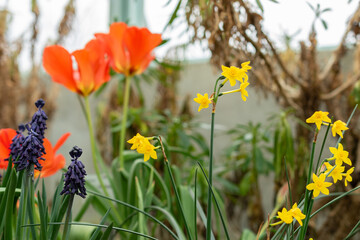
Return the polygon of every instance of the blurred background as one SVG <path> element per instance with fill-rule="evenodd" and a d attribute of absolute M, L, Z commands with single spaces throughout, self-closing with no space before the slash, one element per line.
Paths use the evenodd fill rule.
<path fill-rule="evenodd" d="M 304 187 L 304 167 L 308 161 L 309 146 L 313 133 L 309 127 L 304 126 L 304 120 L 317 110 L 327 110 L 336 119 L 346 121 L 355 105 L 360 99 L 359 2 L 342 0 L 314 1 L 281 1 L 263 0 L 259 1 L 173 0 L 117 0 L 107 1 L 85 0 L 0 0 L 0 102 L 2 109 L 0 128 L 15 128 L 33 113 L 35 100 L 42 96 L 46 101 L 46 111 L 50 118 L 46 136 L 54 144 L 64 132 L 71 132 L 71 136 L 59 151 L 69 160 L 68 151 L 76 144 L 84 149 L 83 159 L 91 176 L 91 154 L 86 122 L 76 95 L 61 86 L 53 84 L 42 68 L 41 58 L 44 47 L 51 44 L 60 44 L 70 51 L 82 48 L 98 32 L 108 32 L 110 22 L 123 21 L 131 25 L 147 27 L 153 32 L 160 33 L 167 42 L 155 50 L 157 60 L 143 77 L 136 80 L 132 90 L 129 129 L 129 138 L 137 132 L 164 135 L 169 143 L 172 161 L 180 167 L 191 169 L 195 160 L 207 158 L 210 114 L 209 108 L 197 113 L 198 106 L 191 100 L 199 93 L 211 92 L 215 80 L 221 72 L 221 65 L 231 65 L 240 66 L 242 62 L 251 61 L 252 70 L 249 75 L 250 88 L 247 102 L 242 101 L 240 95 L 232 94 L 221 99 L 217 107 L 216 132 L 216 185 L 225 201 L 232 232 L 239 237 L 244 228 L 255 232 L 276 204 L 276 195 L 286 182 L 283 158 L 288 160 L 295 199 Z M 112 150 L 114 133 L 121 117 L 121 102 L 122 90 L 114 80 L 91 99 L 98 138 L 103 158 L 110 164 L 116 153 Z M 312 231 L 321 239 L 336 239 L 328 236 L 338 237 L 358 220 L 350 218 L 340 224 L 335 221 L 330 224 L 325 218 L 315 219 Z M 359 152 L 360 136 L 357 113 L 353 118 L 346 142 L 355 167 L 359 168 Z M 360 203 L 356 196 L 344 200 L 340 206 L 323 214 L 333 215 L 351 209 L 360 209 Z M 355 170 L 354 180 L 349 189 L 359 183 L 359 170 Z M 59 181 L 52 177 L 46 184 L 54 185 Z M 105 129 L 110 124 L 113 130 Z"/>

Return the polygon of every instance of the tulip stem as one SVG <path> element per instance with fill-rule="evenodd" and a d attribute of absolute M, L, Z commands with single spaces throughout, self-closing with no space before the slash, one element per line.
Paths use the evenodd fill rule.
<path fill-rule="evenodd" d="M 121 129 L 119 143 L 119 161 L 120 169 L 123 169 L 124 167 L 124 158 L 123 153 L 125 146 L 125 141 L 126 129 L 128 110 L 129 101 L 130 89 L 130 82 L 131 78 L 127 76 L 125 78 L 125 86 L 123 103 L 122 120 L 121 125 Z"/>
<path fill-rule="evenodd" d="M 85 108 L 86 118 L 88 123 L 90 138 L 91 148 L 93 160 L 94 169 L 102 189 L 103 189 L 105 195 L 108 196 L 109 196 L 103 181 L 100 175 L 100 171 L 99 166 L 97 160 L 95 141 L 92 123 L 90 109 L 89 101 L 87 96 L 85 97 L 84 98 L 85 104 Z"/>

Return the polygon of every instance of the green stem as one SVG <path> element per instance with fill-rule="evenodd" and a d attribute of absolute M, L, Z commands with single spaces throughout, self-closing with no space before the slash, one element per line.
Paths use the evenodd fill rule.
<path fill-rule="evenodd" d="M 314 155 L 316 143 L 317 135 L 318 135 L 318 131 L 316 131 L 313 142 L 311 151 L 311 155 L 310 160 L 308 173 L 306 187 L 310 182 L 310 181 L 313 169 L 313 165 Z M 308 199 L 312 197 L 312 191 L 309 195 L 309 191 L 307 188 L 305 192 L 304 211 L 305 213 L 308 212 L 308 207 L 309 203 Z M 304 226 L 301 228 L 300 237 L 299 239 L 304 239 L 307 227 L 304 223 Z M 306 216 L 306 218 L 309 218 L 311 216 Z M 306 224 L 306 220 L 305 218 L 305 222 Z"/>
<path fill-rule="evenodd" d="M 213 102 L 213 106 L 211 118 L 210 146 L 209 159 L 209 179 L 208 194 L 207 215 L 206 237 L 206 240 L 210 240 L 211 238 L 211 227 L 212 211 L 211 213 L 212 205 L 212 196 L 211 192 L 213 169 L 212 171 L 213 165 L 213 155 L 214 129 L 215 115 L 216 105 L 219 95 L 219 91 L 223 86 L 224 85 L 220 84 L 219 88 L 217 88 L 218 82 L 224 78 L 221 75 L 216 81 L 214 86 L 214 90 L 213 94 L 214 94 L 213 98 L 214 98 Z"/>
<path fill-rule="evenodd" d="M 124 167 L 124 158 L 123 153 L 125 146 L 126 127 L 128 111 L 129 100 L 130 90 L 130 82 L 131 78 L 127 76 L 126 78 L 125 76 L 125 89 L 123 103 L 122 120 L 121 125 L 121 129 L 119 143 L 119 158 L 118 158 L 120 169 L 123 169 Z"/>
<path fill-rule="evenodd" d="M 74 194 L 70 194 L 70 195 L 67 211 L 66 215 L 64 228 L 63 233 L 62 240 L 69 239 L 69 235 L 68 237 L 70 227 L 69 226 L 70 219 L 72 207 L 74 198 Z"/>
<path fill-rule="evenodd" d="M 85 105 L 85 109 L 86 117 L 88 124 L 89 131 L 90 137 L 91 148 L 93 160 L 94 169 L 100 184 L 106 196 L 109 196 L 108 192 L 105 186 L 102 178 L 101 178 L 99 166 L 98 165 L 96 152 L 95 139 L 94 135 L 92 122 L 91 118 L 91 114 L 89 100 L 87 96 L 85 98 L 84 96 Z"/>
<path fill-rule="evenodd" d="M 211 238 L 211 228 L 212 210 L 211 212 L 212 206 L 212 196 L 211 191 L 212 181 L 213 169 L 212 171 L 213 163 L 213 143 L 214 133 L 215 111 L 213 111 L 211 117 L 211 125 L 210 142 L 210 146 L 209 165 L 209 177 L 208 196 L 207 216 L 206 240 L 210 240 Z"/>

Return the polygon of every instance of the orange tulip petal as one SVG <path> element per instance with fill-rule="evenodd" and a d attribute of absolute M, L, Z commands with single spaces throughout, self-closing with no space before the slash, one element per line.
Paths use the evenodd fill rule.
<path fill-rule="evenodd" d="M 136 72 L 137 75 L 145 70 L 145 68 L 140 68 L 143 66 L 148 66 L 151 60 L 153 60 L 151 53 L 152 50 L 161 43 L 162 39 L 161 38 L 161 34 L 153 34 L 146 28 L 129 27 L 131 28 L 128 28 L 124 37 L 124 41 L 126 45 L 129 54 L 131 66 L 131 72 Z"/>
<path fill-rule="evenodd" d="M 53 149 L 54 153 L 55 152 L 64 144 L 67 139 L 67 138 L 72 134 L 68 132 L 61 136 L 55 145 Z"/>
<path fill-rule="evenodd" d="M 94 40 L 89 41 L 85 47 L 86 50 L 88 51 L 90 63 L 96 74 L 95 77 L 94 87 L 94 91 L 95 91 L 104 83 L 110 80 L 109 69 L 109 59 L 104 57 L 106 52 L 105 46 L 106 45 L 101 43 L 101 41 L 97 39 L 92 39 Z"/>
<path fill-rule="evenodd" d="M 12 142 L 12 140 L 16 135 L 17 134 L 15 130 L 13 129 L 7 128 L 5 129 L 1 129 L 0 132 L 0 169 L 4 169 L 7 168 L 8 164 L 8 162 L 3 160 L 8 158 L 10 154 L 10 150 L 9 148 Z"/>
<path fill-rule="evenodd" d="M 128 67 L 129 64 L 126 52 L 125 51 L 125 47 L 123 43 L 124 34 L 127 28 L 127 24 L 121 22 L 111 24 L 109 34 L 103 34 L 101 33 L 95 34 L 95 37 L 100 40 L 103 44 L 108 55 L 110 60 L 110 64 L 115 71 L 119 73 L 124 73 Z"/>
<path fill-rule="evenodd" d="M 95 83 L 94 74 L 95 76 L 94 71 L 90 62 L 90 57 L 88 52 L 85 48 L 80 50 L 75 51 L 71 54 L 75 57 L 78 65 L 79 79 L 76 79 L 77 85 L 77 87 L 80 91 L 83 96 L 87 96 L 88 95 L 92 92 L 94 91 L 94 81 Z"/>
<path fill-rule="evenodd" d="M 65 166 L 66 161 L 64 156 L 60 154 L 59 155 L 55 155 L 57 156 L 53 159 L 52 164 L 45 168 L 39 173 L 42 178 L 48 177 L 55 174 L 56 173 Z M 36 175 L 35 176 L 36 178 Z"/>
<path fill-rule="evenodd" d="M 73 72 L 71 55 L 67 50 L 60 46 L 55 45 L 53 46 L 49 46 L 44 49 L 43 58 L 43 66 L 47 73 L 51 76 L 54 81 L 63 85 L 70 90 L 77 93 L 77 87 L 75 82 L 73 78 Z"/>
<path fill-rule="evenodd" d="M 34 176 L 35 178 L 39 176 L 42 178 L 50 176 L 54 174 L 64 167 L 66 162 L 66 161 L 63 155 L 59 154 L 55 156 L 56 152 L 64 143 L 71 134 L 70 133 L 66 133 L 60 137 L 53 149 L 51 142 L 48 139 L 44 138 L 44 146 L 46 154 L 43 155 L 44 160 L 39 161 L 42 166 L 42 170 L 40 171 L 35 170 L 34 172 Z"/>

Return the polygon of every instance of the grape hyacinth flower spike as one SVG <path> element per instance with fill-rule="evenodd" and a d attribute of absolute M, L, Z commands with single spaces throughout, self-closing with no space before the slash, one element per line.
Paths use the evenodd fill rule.
<path fill-rule="evenodd" d="M 18 130 L 16 131 L 17 135 L 12 139 L 12 143 L 10 145 L 10 155 L 13 160 L 16 160 L 23 144 L 25 139 L 24 135 L 22 134 L 25 130 L 25 126 L 24 124 L 20 124 L 18 127 Z M 4 160 L 8 161 L 10 159 L 8 158 Z"/>
<path fill-rule="evenodd" d="M 40 99 L 36 101 L 35 105 L 38 109 L 38 111 L 34 114 L 30 123 L 31 129 L 32 130 L 38 134 L 41 139 L 44 139 L 45 129 L 47 128 L 46 125 L 46 121 L 48 118 L 44 111 L 43 112 L 42 108 L 45 104 L 45 101 L 42 99 Z"/>
<path fill-rule="evenodd" d="M 16 160 L 14 160 L 15 167 L 17 171 L 19 171 L 30 168 L 31 164 L 34 164 L 34 168 L 37 170 L 41 171 L 42 167 L 40 163 L 39 162 L 40 159 L 45 160 L 41 157 L 45 152 L 45 148 L 44 148 L 42 140 L 37 133 L 32 130 L 29 125 L 25 125 L 26 129 L 28 130 L 28 134 L 25 138 L 23 142 L 19 152 Z"/>
<path fill-rule="evenodd" d="M 60 194 L 69 194 L 73 195 L 76 194 L 84 198 L 86 197 L 85 178 L 86 173 L 85 168 L 82 162 L 78 159 L 82 154 L 82 149 L 76 146 L 69 152 L 69 153 L 72 158 L 71 161 L 72 161 L 69 167 L 68 166 L 68 170 L 65 174 L 64 185 L 64 187 Z"/>

